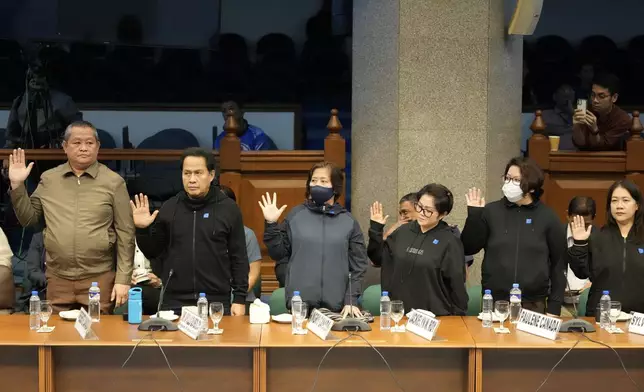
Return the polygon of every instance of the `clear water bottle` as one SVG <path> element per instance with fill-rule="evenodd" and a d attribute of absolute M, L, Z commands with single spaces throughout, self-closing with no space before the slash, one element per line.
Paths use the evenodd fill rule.
<path fill-rule="evenodd" d="M 521 297 L 522 293 L 519 287 L 519 283 L 514 283 L 512 288 L 510 292 L 510 303 L 509 307 L 510 313 L 510 323 L 514 324 L 518 323 L 519 315 L 522 309 L 521 302 Z"/>
<path fill-rule="evenodd" d="M 391 301 L 387 291 L 383 291 L 380 301 L 380 330 L 387 331 L 391 330 Z"/>
<path fill-rule="evenodd" d="M 608 290 L 604 290 L 602 296 L 600 300 L 600 327 L 604 329 L 610 327 L 610 323 L 609 314 L 611 306 L 610 304 L 611 298 Z"/>
<path fill-rule="evenodd" d="M 207 298 L 205 293 L 200 293 L 199 298 L 197 304 L 197 309 L 199 317 L 203 320 L 203 325 L 202 332 L 207 332 L 209 325 L 209 317 L 208 315 L 209 311 L 209 307 Z"/>
<path fill-rule="evenodd" d="M 493 324 L 493 309 L 494 305 L 493 302 L 493 298 L 491 294 L 491 290 L 487 289 L 484 292 L 482 303 L 482 320 L 483 318 L 482 324 L 484 328 L 491 328 Z"/>
<path fill-rule="evenodd" d="M 296 311 L 300 311 L 301 307 L 302 299 L 299 291 L 294 291 L 293 296 L 291 300 L 291 312 L 293 316 L 292 317 L 292 333 L 295 334 L 299 333 L 298 327 L 294 313 Z"/>
<path fill-rule="evenodd" d="M 31 296 L 29 302 L 29 322 L 30 330 L 38 330 L 40 327 L 40 309 L 41 311 L 40 299 L 38 295 L 38 291 L 32 291 Z"/>
<path fill-rule="evenodd" d="M 93 322 L 100 322 L 100 309 L 101 311 L 100 302 L 100 289 L 98 286 L 98 282 L 92 282 L 91 286 L 89 290 L 89 304 L 88 309 L 89 309 L 88 313 L 90 318 Z"/>

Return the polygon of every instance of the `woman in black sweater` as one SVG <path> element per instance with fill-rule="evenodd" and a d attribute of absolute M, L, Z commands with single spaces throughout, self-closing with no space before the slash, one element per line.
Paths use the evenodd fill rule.
<path fill-rule="evenodd" d="M 644 286 L 642 282 L 644 275 L 644 214 L 642 210 L 642 194 L 639 188 L 629 180 L 621 180 L 616 182 L 609 188 L 606 205 L 607 224 L 600 230 L 591 234 L 591 227 L 586 228 L 582 217 L 575 217 L 572 224 L 573 246 L 567 250 L 567 258 L 573 272 L 580 278 L 588 278 L 592 281 L 587 308 L 587 315 L 594 316 L 603 291 L 608 289 L 612 300 L 620 301 L 624 312 L 636 311 L 644 313 Z"/>

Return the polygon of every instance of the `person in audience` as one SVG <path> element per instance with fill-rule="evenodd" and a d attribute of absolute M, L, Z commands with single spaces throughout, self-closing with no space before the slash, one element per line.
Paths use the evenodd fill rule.
<path fill-rule="evenodd" d="M 337 202 L 343 190 L 344 175 L 341 169 L 329 162 L 321 162 L 314 165 L 309 172 L 306 187 L 306 200 L 292 209 L 280 225 L 278 221 L 286 206 L 277 207 L 277 194 L 272 197 L 267 193 L 259 203 L 265 219 L 264 242 L 272 259 L 277 260 L 288 259 L 288 267 L 286 286 L 286 306 L 290 309 L 290 301 L 295 290 L 299 291 L 304 301 L 312 308 L 324 308 L 347 315 L 362 316 L 357 306 L 357 300 L 361 292 L 361 283 L 368 264 L 363 234 L 358 223 L 348 211 Z"/>
<path fill-rule="evenodd" d="M 504 198 L 486 205 L 480 189 L 470 188 L 467 195 L 468 216 L 461 237 L 465 253 L 472 255 L 485 250 L 482 267 L 482 289 L 491 289 L 494 300 L 508 300 L 512 283 L 518 283 L 522 291 L 522 304 L 524 308 L 538 312 L 560 315 L 566 281 L 563 259 L 565 248 L 563 240 L 565 233 L 559 219 L 551 208 L 540 202 L 544 178 L 542 170 L 530 158 L 516 157 L 507 162 L 504 174 L 502 190 Z"/>
<path fill-rule="evenodd" d="M 575 89 L 575 95 L 576 99 L 590 99 L 592 91 L 593 80 L 595 75 L 595 69 L 593 64 L 589 63 L 584 63 L 580 68 L 577 76 L 578 78 L 578 83 Z"/>
<path fill-rule="evenodd" d="M 205 293 L 209 302 L 221 302 L 224 306 L 224 313 L 239 316 L 245 315 L 245 302 L 248 290 L 248 278 L 249 268 L 242 216 L 237 204 L 223 193 L 215 180 L 216 176 L 215 160 L 211 152 L 200 148 L 187 148 L 181 158 L 183 190 L 164 203 L 160 210 L 151 213 L 147 196 L 135 194 L 135 200 L 130 202 L 136 229 L 136 240 L 143 253 L 149 260 L 163 255 L 162 278 L 167 287 L 164 302 L 165 307 L 174 310 L 179 309 L 183 306 L 195 306 L 200 293 Z M 169 275 L 172 270 L 173 274 L 170 282 Z"/>
<path fill-rule="evenodd" d="M 542 116 L 544 122 L 546 126 L 546 136 L 560 136 L 559 150 L 574 150 L 576 149 L 572 141 L 573 111 L 573 102 L 575 99 L 575 93 L 570 85 L 564 84 L 559 87 L 553 95 L 555 105 L 553 109 L 548 109 L 543 111 Z"/>
<path fill-rule="evenodd" d="M 228 101 L 222 104 L 222 113 L 225 120 L 228 113 L 231 112 L 236 121 L 239 126 L 239 130 L 237 134 L 241 143 L 241 150 L 244 151 L 269 150 L 277 150 L 278 148 L 270 137 L 259 127 L 249 124 L 247 120 L 244 119 L 244 113 L 241 107 L 236 102 Z M 215 149 L 220 150 L 221 141 L 225 136 L 226 132 L 224 131 L 218 135 L 215 141 Z"/>
<path fill-rule="evenodd" d="M 0 228 L 0 311 L 11 311 L 14 305 L 15 293 L 12 268 L 12 263 L 11 259 L 13 255 L 12 251 L 4 231 Z"/>
<path fill-rule="evenodd" d="M 618 150 L 623 149 L 625 140 L 632 123 L 630 116 L 615 104 L 619 95 L 619 79 L 611 74 L 603 74 L 596 77 L 593 82 L 590 100 L 591 105 L 588 110 L 576 109 L 573 116 L 573 134 L 572 139 L 575 146 L 581 150 Z"/>
<path fill-rule="evenodd" d="M 251 303 L 257 298 L 254 289 L 258 282 L 260 282 L 261 264 L 262 257 L 258 241 L 254 232 L 248 227 L 244 226 L 244 230 L 246 246 L 246 250 L 248 257 L 249 266 L 248 283 L 249 290 L 246 299 L 246 310 L 248 311 Z M 220 185 L 222 192 L 231 199 L 236 202 L 236 196 L 233 190 L 229 187 L 224 185 Z"/>
<path fill-rule="evenodd" d="M 93 282 L 97 282 L 102 292 L 101 301 L 102 312 L 109 312 L 113 302 L 119 306 L 127 301 L 131 278 L 134 249 L 134 228 L 131 212 L 127 205 L 129 198 L 124 179 L 119 175 L 97 161 L 100 143 L 96 129 L 90 122 L 78 121 L 69 125 L 65 131 L 63 145 L 68 161 L 43 173 L 38 186 L 31 196 L 27 194 L 24 183 L 33 167 L 33 161 L 27 165 L 23 149 L 14 150 L 9 159 L 10 196 L 17 218 L 23 226 L 42 226 L 46 222 L 43 236 L 47 262 L 46 276 L 47 282 L 47 296 L 56 312 L 70 309 L 79 305 L 88 306 L 88 290 Z"/>
<path fill-rule="evenodd" d="M 566 234 L 567 248 L 572 247 L 574 242 L 571 229 L 575 216 L 582 216 L 586 227 L 591 226 L 596 214 L 596 206 L 595 202 L 592 198 L 584 196 L 576 196 L 569 202 L 568 211 L 568 220 L 566 223 Z M 567 285 L 564 298 L 564 305 L 562 309 L 562 316 L 577 316 L 575 308 L 580 302 L 581 293 L 589 288 L 591 284 L 587 278 L 581 279 L 575 275 L 569 264 L 566 262 L 568 266 L 566 275 L 567 279 Z"/>
<path fill-rule="evenodd" d="M 597 232 L 592 232 L 592 225 L 588 227 L 582 215 L 575 216 L 571 228 L 574 244 L 568 249 L 567 258 L 571 268 L 579 278 L 589 278 L 592 283 L 588 299 L 586 315 L 594 317 L 603 291 L 609 290 L 612 301 L 620 301 L 624 312 L 644 312 L 644 286 L 641 281 L 644 276 L 644 214 L 642 210 L 643 197 L 640 189 L 631 180 L 619 180 L 609 188 L 606 204 L 607 223 Z"/>
<path fill-rule="evenodd" d="M 398 228 L 385 240 L 383 234 L 386 217 L 379 202 L 375 202 L 371 207 L 368 252 L 368 256 L 376 266 L 382 266 L 381 281 L 382 289 L 388 291 L 392 300 L 402 300 L 407 309 L 423 309 L 431 311 L 437 316 L 456 315 L 465 315 L 468 303 L 468 297 L 465 287 L 464 253 L 462 244 L 452 231 L 450 226 L 442 220 L 451 212 L 453 205 L 453 195 L 445 186 L 438 184 L 430 184 L 423 187 L 416 195 L 415 210 L 417 214 L 415 220 Z"/>

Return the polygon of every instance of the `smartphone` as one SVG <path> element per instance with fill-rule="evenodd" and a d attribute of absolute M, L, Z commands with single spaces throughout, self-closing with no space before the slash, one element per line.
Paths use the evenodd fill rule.
<path fill-rule="evenodd" d="M 585 112 L 587 109 L 587 100 L 585 99 L 578 99 L 577 102 L 577 110 L 582 110 Z"/>

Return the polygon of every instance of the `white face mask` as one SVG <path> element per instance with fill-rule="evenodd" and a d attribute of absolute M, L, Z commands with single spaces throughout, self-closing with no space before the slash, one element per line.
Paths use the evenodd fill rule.
<path fill-rule="evenodd" d="M 503 184 L 502 191 L 504 195 L 510 202 L 515 203 L 523 198 L 524 194 L 520 186 L 511 182 Z"/>

